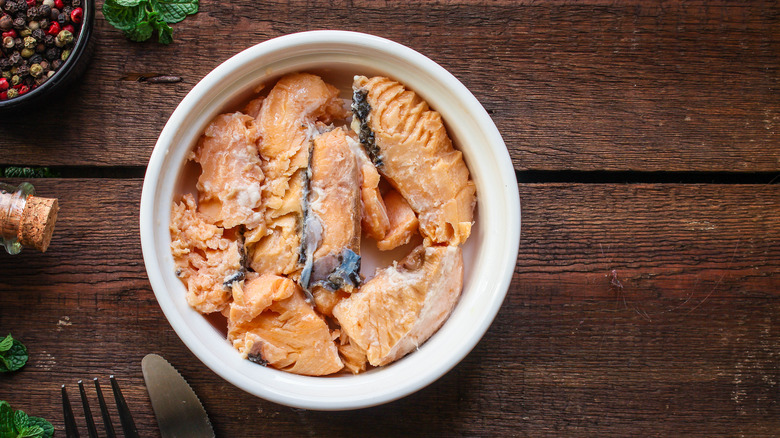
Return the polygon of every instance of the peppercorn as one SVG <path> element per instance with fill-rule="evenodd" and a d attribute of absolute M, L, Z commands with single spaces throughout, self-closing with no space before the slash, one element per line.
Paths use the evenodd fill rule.
<path fill-rule="evenodd" d="M 45 51 L 46 47 L 44 43 L 43 42 L 39 42 L 36 46 L 35 50 L 37 51 L 35 52 L 41 53 Z"/>
<path fill-rule="evenodd" d="M 43 56 L 37 53 L 35 54 L 28 59 L 29 63 L 32 64 L 39 63 L 43 61 Z"/>
<path fill-rule="evenodd" d="M 13 49 L 15 45 L 14 38 L 10 36 L 7 36 L 3 38 L 3 47 L 7 49 Z"/>
<path fill-rule="evenodd" d="M 39 28 L 46 30 L 49 25 L 49 19 L 47 18 L 43 18 L 38 21 L 39 25 Z"/>
<path fill-rule="evenodd" d="M 35 38 L 31 36 L 25 36 L 23 40 L 24 47 L 32 49 L 33 48 L 37 45 L 37 42 Z"/>
<path fill-rule="evenodd" d="M 46 34 L 44 30 L 39 28 L 32 31 L 31 36 L 36 39 L 37 42 L 41 42 L 43 41 Z"/>
<path fill-rule="evenodd" d="M 8 58 L 12 65 L 18 65 L 22 60 L 21 54 L 17 51 L 14 51 Z"/>
<path fill-rule="evenodd" d="M 44 71 L 47 71 L 49 67 L 49 62 L 42 58 L 39 62 Z"/>
<path fill-rule="evenodd" d="M 73 34 L 67 30 L 61 30 L 57 35 L 55 39 L 55 45 L 61 48 L 69 44 L 73 41 Z"/>
<path fill-rule="evenodd" d="M 29 68 L 26 64 L 22 64 L 18 66 L 17 65 L 15 75 L 17 75 L 22 78 L 29 73 Z"/>
<path fill-rule="evenodd" d="M 39 9 L 35 6 L 33 5 L 32 7 L 28 7 L 26 14 L 28 20 L 34 20 L 38 18 L 39 18 Z"/>
<path fill-rule="evenodd" d="M 55 3 L 54 4 L 54 0 L 43 0 L 42 4 L 45 6 L 47 6 L 50 8 L 54 7 Z"/>
<path fill-rule="evenodd" d="M 60 54 L 61 53 L 59 48 L 55 47 L 51 47 L 46 50 L 45 55 L 46 58 L 51 61 L 59 58 Z"/>
<path fill-rule="evenodd" d="M 1 75 L 0 73 L 0 77 L 10 80 L 12 76 L 12 73 L 9 71 L 3 71 Z"/>
<path fill-rule="evenodd" d="M 22 39 L 18 37 L 17 37 L 13 39 L 15 44 L 14 48 L 19 51 L 24 48 Z"/>
<path fill-rule="evenodd" d="M 33 21 L 28 22 L 28 28 L 32 31 L 38 30 L 40 27 L 40 25 L 38 21 L 33 20 Z"/>
<path fill-rule="evenodd" d="M 75 35 L 75 30 L 74 26 L 70 24 L 67 24 L 62 27 L 63 30 L 66 30 L 70 32 Z"/>
<path fill-rule="evenodd" d="M 40 77 L 36 78 L 34 82 L 36 86 L 39 86 L 46 82 L 49 78 L 50 77 L 45 74 L 42 74 Z"/>
<path fill-rule="evenodd" d="M 3 78 L 0 78 L 0 91 L 4 91 L 8 89 L 9 88 L 9 84 L 7 79 Z"/>
<path fill-rule="evenodd" d="M 80 7 L 82 5 L 82 1 L 80 0 L 72 0 L 71 5 L 75 8 Z M 1 1 L 3 0 L 0 0 Z"/>
<path fill-rule="evenodd" d="M 26 0 L 26 5 L 27 3 L 28 7 L 32 7 L 35 6 L 36 2 L 36 0 Z"/>
<path fill-rule="evenodd" d="M 61 59 L 56 59 L 51 62 L 51 66 L 52 70 L 56 71 L 57 70 L 62 66 L 63 62 Z"/>
<path fill-rule="evenodd" d="M 0 8 L 2 8 L 5 4 L 5 0 L 0 0 Z"/>
<path fill-rule="evenodd" d="M 11 99 L 19 96 L 18 90 L 17 90 L 13 88 L 9 88 L 7 92 L 7 96 L 10 100 Z"/>
<path fill-rule="evenodd" d="M 29 72 L 32 77 L 36 78 L 40 77 L 43 73 L 43 69 L 41 65 L 37 63 L 35 63 L 30 66 L 30 68 Z"/>
<path fill-rule="evenodd" d="M 19 5 L 15 2 L 12 2 L 8 1 L 5 6 L 6 13 L 13 14 L 19 11 L 20 9 Z"/>
<path fill-rule="evenodd" d="M 53 22 L 56 21 L 61 11 L 59 9 L 55 8 L 51 8 L 50 13 L 48 18 Z"/>
<path fill-rule="evenodd" d="M 61 54 L 60 58 L 62 61 L 66 61 L 70 55 L 71 54 L 71 50 L 69 49 L 64 49 Z"/>
<path fill-rule="evenodd" d="M 58 22 L 52 20 L 51 24 L 47 30 L 47 33 L 51 35 L 56 35 L 60 32 L 61 28 Z"/>
<path fill-rule="evenodd" d="M 0 17 L 0 29 L 5 30 L 10 30 L 13 26 L 13 19 L 7 14 Z"/>
<path fill-rule="evenodd" d="M 56 20 L 60 25 L 64 25 L 67 23 L 69 18 L 68 15 L 63 12 L 61 12 L 58 16 Z"/>
<path fill-rule="evenodd" d="M 24 58 L 28 58 L 32 56 L 35 52 L 33 49 L 29 48 L 25 48 L 21 50 L 21 56 Z"/>
<path fill-rule="evenodd" d="M 20 76 L 16 75 L 13 75 L 11 79 L 11 85 L 14 86 L 19 85 L 17 84 L 21 83 L 21 79 Z"/>
<path fill-rule="evenodd" d="M 26 19 L 22 17 L 18 17 L 13 20 L 13 26 L 16 30 L 20 30 L 24 29 L 26 25 Z"/>
<path fill-rule="evenodd" d="M 47 77 L 50 77 L 54 75 L 55 74 L 55 70 L 49 70 L 47 73 Z"/>
<path fill-rule="evenodd" d="M 55 35 L 48 34 L 44 34 L 43 42 L 47 47 L 51 47 L 55 45 Z"/>
<path fill-rule="evenodd" d="M 11 65 L 10 61 L 6 58 L 2 57 L 4 58 L 0 58 L 0 70 L 7 70 L 9 69 Z"/>

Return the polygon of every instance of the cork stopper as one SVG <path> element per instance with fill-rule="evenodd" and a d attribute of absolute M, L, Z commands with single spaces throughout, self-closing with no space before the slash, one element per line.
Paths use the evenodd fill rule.
<path fill-rule="evenodd" d="M 25 207 L 23 211 L 20 225 L 17 236 L 18 240 L 23 246 L 32 247 L 44 253 L 48 247 L 53 234 L 58 211 L 58 199 L 30 196 L 27 200 Z"/>

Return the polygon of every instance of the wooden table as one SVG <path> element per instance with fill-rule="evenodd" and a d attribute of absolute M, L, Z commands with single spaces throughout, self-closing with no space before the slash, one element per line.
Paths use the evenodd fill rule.
<path fill-rule="evenodd" d="M 0 334 L 11 332 L 28 346 L 31 360 L 21 372 L 0 376 L 0 398 L 31 414 L 49 418 L 63 437 L 59 387 L 66 383 L 76 395 L 76 380 L 117 374 L 143 436 L 159 436 L 140 369 L 141 357 L 155 351 L 170 359 L 199 394 L 220 437 L 283 436 L 609 436 L 780 436 L 780 159 L 780 7 L 777 2 L 675 1 L 561 1 L 425 2 L 412 6 L 404 2 L 202 1 L 200 13 L 175 26 L 174 45 L 129 42 L 98 15 L 95 57 L 81 83 L 39 112 L 0 121 L 0 165 L 51 166 L 61 178 L 33 180 L 40 194 L 60 198 L 61 213 L 52 247 L 44 254 L 0 255 Z M 273 37 L 302 30 L 328 28 L 368 32 L 403 43 L 440 63 L 469 87 L 493 117 L 506 142 L 516 170 L 522 205 L 522 237 L 513 281 L 501 311 L 482 341 L 462 363 L 434 384 L 402 400 L 362 411 L 327 413 L 288 408 L 245 394 L 203 366 L 175 335 L 158 306 L 145 274 L 138 234 L 138 209 L 144 170 L 158 135 L 175 106 L 206 73 L 238 51 Z M 137 81 L 139 75 L 179 75 L 183 81 L 166 85 Z"/>

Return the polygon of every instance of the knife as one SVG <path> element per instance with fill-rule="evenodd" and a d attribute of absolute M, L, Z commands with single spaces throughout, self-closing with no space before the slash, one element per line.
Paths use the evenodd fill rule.
<path fill-rule="evenodd" d="M 215 434 L 205 410 L 197 396 L 187 382 L 169 362 L 157 354 L 147 354 L 142 361 L 142 372 L 160 430 L 162 438 L 214 438 Z"/>

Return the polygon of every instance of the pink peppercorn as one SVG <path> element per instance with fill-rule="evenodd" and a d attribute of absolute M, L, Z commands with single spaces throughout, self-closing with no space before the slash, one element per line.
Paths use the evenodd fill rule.
<path fill-rule="evenodd" d="M 82 22 L 83 18 L 83 10 L 81 7 L 77 7 L 71 12 L 70 17 L 72 22 L 77 24 Z"/>
<path fill-rule="evenodd" d="M 26 0 L 28 7 L 32 7 L 36 5 L 36 0 Z"/>
<path fill-rule="evenodd" d="M 58 22 L 54 21 L 55 22 L 52 22 L 46 33 L 50 35 L 52 35 L 56 36 L 61 30 L 60 26 Z"/>
<path fill-rule="evenodd" d="M 69 24 L 62 27 L 62 30 L 66 30 L 70 32 L 70 33 L 75 35 L 75 27 Z"/>
<path fill-rule="evenodd" d="M 27 85 L 23 85 L 18 88 L 19 95 L 21 95 L 25 94 L 29 91 L 29 87 Z"/>
<path fill-rule="evenodd" d="M 0 100 L 6 100 L 7 98 L 7 91 L 2 91 L 4 92 L 0 92 Z"/>
<path fill-rule="evenodd" d="M 13 38 L 15 38 L 17 35 L 16 31 L 12 29 L 13 30 L 5 31 L 7 32 L 2 32 L 2 37 L 4 38 L 9 36 Z"/>
<path fill-rule="evenodd" d="M 64 6 L 64 4 L 63 0 L 54 0 L 55 8 L 62 10 Z"/>
<path fill-rule="evenodd" d="M 9 84 L 7 79 L 5 78 L 0 78 L 0 91 L 4 91 L 3 92 L 9 88 Z"/>

